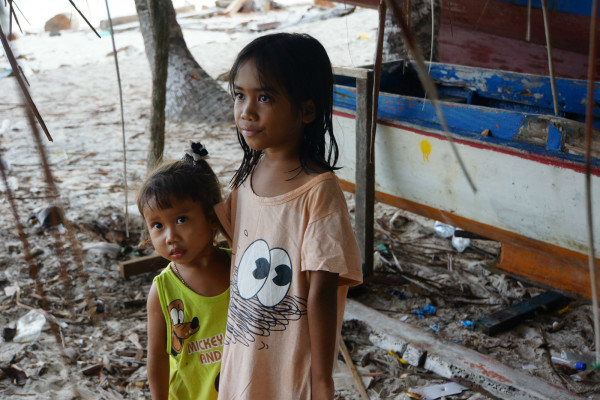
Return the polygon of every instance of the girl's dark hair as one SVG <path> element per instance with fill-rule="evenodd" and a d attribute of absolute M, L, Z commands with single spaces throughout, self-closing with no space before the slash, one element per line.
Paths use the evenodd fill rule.
<path fill-rule="evenodd" d="M 254 40 L 243 48 L 238 55 L 229 73 L 229 90 L 234 97 L 235 80 L 239 70 L 247 61 L 255 62 L 259 80 L 267 86 L 275 86 L 284 90 L 294 110 L 300 111 L 303 104 L 308 100 L 312 100 L 315 107 L 315 120 L 305 125 L 299 151 L 299 157 L 302 170 L 313 173 L 316 168 L 334 172 L 339 154 L 338 146 L 333 133 L 332 115 L 333 105 L 333 74 L 330 60 L 324 48 L 319 41 L 307 34 L 289 33 L 277 33 L 262 36 Z M 244 153 L 243 161 L 231 181 L 231 185 L 235 188 L 239 187 L 251 173 L 259 161 L 262 151 L 254 150 L 248 146 L 242 134 L 237 129 L 237 136 Z"/>
<path fill-rule="evenodd" d="M 212 207 L 222 200 L 220 185 L 217 177 L 206 161 L 202 159 L 194 161 L 192 157 L 187 155 L 180 161 L 165 163 L 156 168 L 145 181 L 138 193 L 137 206 L 143 217 L 143 208 L 151 204 L 159 209 L 171 208 L 173 199 L 190 199 L 201 204 L 204 214 L 209 221 L 217 221 Z"/>

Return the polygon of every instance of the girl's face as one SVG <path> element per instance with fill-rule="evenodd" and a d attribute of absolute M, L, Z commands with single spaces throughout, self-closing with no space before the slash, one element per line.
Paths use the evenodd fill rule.
<path fill-rule="evenodd" d="M 183 266 L 197 266 L 203 257 L 210 256 L 213 249 L 213 241 L 216 224 L 211 222 L 207 219 L 200 203 L 194 201 L 189 198 L 185 200 L 171 199 L 172 208 L 158 209 L 155 204 L 150 203 L 143 208 L 143 216 L 146 222 L 154 248 L 159 255 Z"/>
<path fill-rule="evenodd" d="M 294 110 L 288 96 L 281 87 L 268 85 L 260 81 L 254 61 L 249 59 L 238 69 L 234 82 L 234 116 L 238 130 L 243 136 L 250 147 L 255 150 L 264 150 L 268 152 L 279 152 L 291 155 L 297 154 L 304 124 L 312 121 L 304 110 Z"/>

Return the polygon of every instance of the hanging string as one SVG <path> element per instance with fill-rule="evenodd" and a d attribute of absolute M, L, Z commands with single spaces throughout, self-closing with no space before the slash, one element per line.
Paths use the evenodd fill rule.
<path fill-rule="evenodd" d="M 117 77 L 119 91 L 122 135 L 123 157 L 123 171 L 124 193 L 124 201 L 125 223 L 126 237 L 129 238 L 129 228 L 128 205 L 128 195 L 127 172 L 127 159 L 125 127 L 124 112 L 122 88 L 117 51 L 114 36 L 113 26 L 108 3 L 108 0 L 105 0 L 107 13 L 110 29 Z"/>

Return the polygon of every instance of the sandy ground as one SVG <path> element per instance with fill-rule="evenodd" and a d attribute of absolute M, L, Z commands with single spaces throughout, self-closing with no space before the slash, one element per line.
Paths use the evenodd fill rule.
<path fill-rule="evenodd" d="M 141 35 L 135 23 L 115 27 L 124 98 L 128 193 L 129 237 L 125 234 L 125 197 L 123 189 L 123 149 L 117 81 L 109 36 L 96 37 L 87 29 L 64 32 L 59 36 L 37 33 L 23 35 L 12 44 L 29 81 L 31 93 L 55 141 L 43 141 L 62 204 L 85 255 L 82 263 L 75 262 L 78 246 L 49 228 L 36 225 L 36 210 L 50 204 L 37 149 L 34 145 L 14 79 L 0 78 L 0 151 L 8 172 L 9 183 L 52 313 L 60 328 L 58 336 L 66 355 L 64 359 L 47 322 L 39 338 L 21 343 L 10 339 L 10 331 L 31 307 L 40 307 L 33 278 L 29 275 L 3 184 L 0 208 L 2 222 L 8 229 L 0 230 L 0 324 L 4 327 L 0 350 L 0 398 L 39 399 L 95 399 L 148 398 L 144 349 L 146 341 L 145 297 L 155 273 L 148 273 L 125 279 L 120 276 L 118 262 L 152 251 L 141 239 L 142 225 L 133 205 L 134 193 L 145 173 L 148 138 L 147 130 L 151 81 Z M 379 204 L 376 211 L 377 253 L 379 260 L 374 280 L 353 294 L 355 299 L 383 312 L 493 357 L 513 367 L 593 399 L 598 392 L 600 380 L 595 372 L 573 376 L 549 363 L 549 353 L 566 349 L 591 355 L 593 348 L 591 310 L 587 301 L 575 300 L 567 314 L 543 314 L 493 338 L 465 328 L 461 323 L 497 311 L 544 291 L 502 275 L 492 274 L 485 268 L 497 259 L 500 244 L 477 240 L 461 254 L 445 239 L 435 235 L 432 221 Z M 259 34 L 251 29 L 258 23 L 282 21 L 280 30 L 308 32 L 323 42 L 335 66 L 357 66 L 371 63 L 374 53 L 377 16 L 374 10 L 358 9 L 344 17 L 301 23 L 301 17 L 316 17 L 326 11 L 291 2 L 281 11 L 225 17 L 200 18 L 201 11 L 179 17 L 188 46 L 200 64 L 215 78 L 226 72 L 239 49 Z M 372 399 L 404 399 L 409 389 L 447 381 L 427 371 L 399 364 L 395 358 L 369 341 L 368 331 L 349 322 L 344 326 L 344 336 Z M 168 123 L 164 158 L 177 159 L 190 140 L 201 140 L 211 152 L 211 162 L 225 190 L 240 157 L 232 123 L 196 125 Z M 340 359 L 335 377 L 339 399 L 360 399 L 345 363 Z M 449 398 L 487 399 L 486 395 L 469 390 Z M 435 304 L 437 313 L 421 318 L 411 312 Z M 8 64 L 6 57 L 0 57 L 0 77 Z M 349 208 L 353 212 L 353 197 L 347 194 Z M 399 274 L 393 257 L 405 269 Z M 61 270 L 72 278 L 63 280 Z"/>

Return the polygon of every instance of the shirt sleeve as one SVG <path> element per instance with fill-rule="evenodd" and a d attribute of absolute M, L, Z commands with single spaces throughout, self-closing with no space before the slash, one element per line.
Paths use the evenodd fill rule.
<path fill-rule="evenodd" d="M 362 260 L 348 213 L 347 206 L 342 194 L 338 195 L 321 197 L 317 207 L 326 207 L 330 210 L 326 215 L 310 222 L 304 234 L 302 246 L 302 271 L 327 271 L 339 274 L 339 285 L 346 285 L 353 286 L 362 283 Z M 323 200 L 331 203 L 327 205 L 323 204 Z"/>

